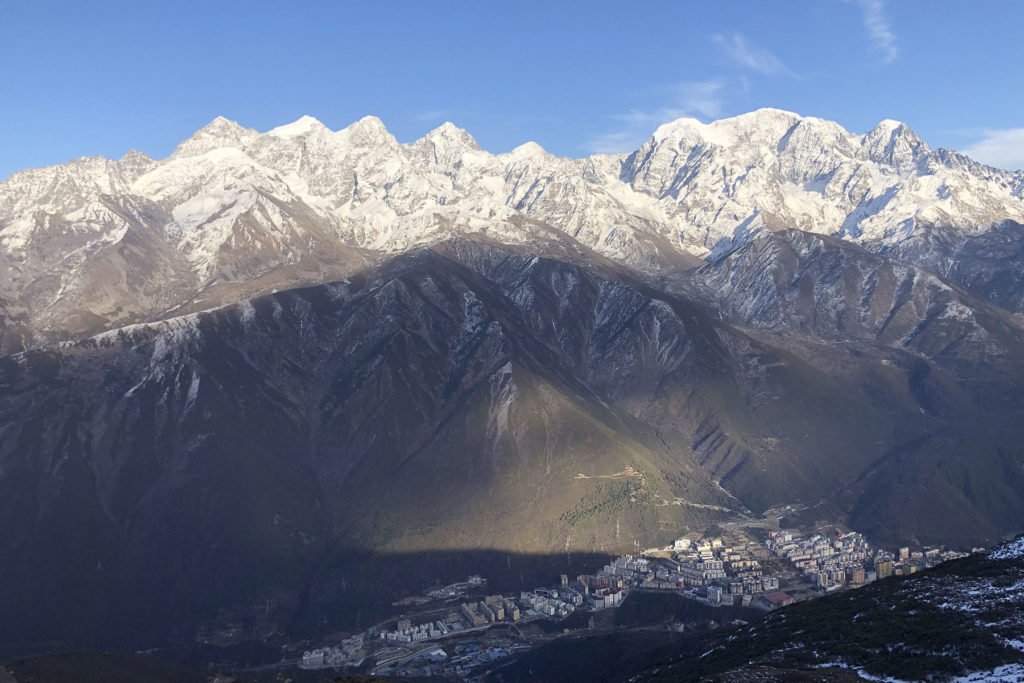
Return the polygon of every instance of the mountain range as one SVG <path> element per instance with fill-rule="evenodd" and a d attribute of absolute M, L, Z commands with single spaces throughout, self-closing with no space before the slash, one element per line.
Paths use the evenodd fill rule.
<path fill-rule="evenodd" d="M 401 566 L 414 582 L 461 578 L 498 557 L 512 583 L 536 566 L 570 565 L 577 554 L 621 552 L 667 542 L 684 531 L 793 503 L 807 520 L 843 521 L 881 543 L 989 544 L 1020 529 L 1024 514 L 1024 320 L 1024 175 L 985 167 L 951 150 L 932 150 L 904 124 L 888 120 L 860 136 L 833 123 L 773 109 L 707 124 L 685 119 L 665 125 L 632 154 L 558 159 L 531 142 L 499 156 L 484 152 L 467 133 L 447 123 L 416 142 L 401 144 L 372 116 L 335 133 L 309 117 L 261 134 L 219 117 L 160 161 L 133 151 L 117 162 L 96 157 L 14 174 L 0 186 L 0 560 L 0 641 L 13 651 L 111 642 L 139 647 L 171 638 L 203 642 L 238 625 L 252 639 L 372 615 L 402 590 L 379 579 Z"/>
<path fill-rule="evenodd" d="M 413 143 L 399 144 L 378 119 L 369 116 L 336 133 L 309 116 L 261 134 L 219 117 L 180 145 L 168 159 L 156 161 L 136 151 L 117 161 L 96 157 L 13 174 L 0 187 L 0 308 L 7 350 L 190 312 L 287 287 L 335 280 L 414 247 L 472 233 L 542 251 L 552 240 L 571 250 L 586 248 L 642 274 L 668 276 L 703 259 L 715 260 L 762 233 L 790 228 L 834 236 L 948 276 L 1017 313 L 1021 303 L 1016 264 L 1024 251 L 1016 226 L 1024 220 L 1024 175 L 983 166 L 949 149 L 932 150 L 904 124 L 887 120 L 860 137 L 828 121 L 767 109 L 709 124 L 686 118 L 660 127 L 645 145 L 629 155 L 596 155 L 581 160 L 554 157 L 532 142 L 500 156 L 484 152 L 469 134 L 447 123 Z"/>

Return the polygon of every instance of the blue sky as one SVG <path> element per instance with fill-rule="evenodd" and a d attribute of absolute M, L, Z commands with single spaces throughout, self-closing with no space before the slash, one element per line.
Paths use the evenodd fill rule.
<path fill-rule="evenodd" d="M 1024 3 L 869 0 L 710 2 L 531 2 L 197 2 L 0 0 L 0 179 L 17 170 L 95 154 L 117 158 L 133 147 L 159 158 L 219 114 L 262 131 L 310 114 L 336 130 L 368 114 L 378 115 L 401 142 L 415 139 L 447 119 L 471 132 L 486 150 L 502 153 L 530 139 L 559 155 L 581 156 L 597 151 L 626 151 L 637 147 L 661 122 L 687 115 L 708 121 L 768 106 L 835 120 L 854 132 L 864 132 L 886 117 L 907 121 L 930 145 L 957 148 L 1002 168 L 1024 168 L 1024 40 Z"/>

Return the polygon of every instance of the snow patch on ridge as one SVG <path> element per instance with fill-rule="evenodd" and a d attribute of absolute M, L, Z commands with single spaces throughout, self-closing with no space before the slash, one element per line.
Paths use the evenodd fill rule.
<path fill-rule="evenodd" d="M 1018 559 L 1024 558 L 1024 535 L 1016 539 L 1005 544 L 994 550 L 990 553 L 990 557 L 995 560 Z"/>

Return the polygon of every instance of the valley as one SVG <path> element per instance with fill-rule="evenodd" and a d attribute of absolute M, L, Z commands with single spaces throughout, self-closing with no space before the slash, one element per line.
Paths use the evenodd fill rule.
<path fill-rule="evenodd" d="M 874 550 L 859 534 L 830 526 L 806 532 L 778 528 L 782 514 L 769 514 L 761 518 L 732 521 L 718 527 L 722 537 L 677 539 L 667 547 L 645 549 L 641 554 L 620 556 L 592 574 L 562 575 L 560 584 L 500 595 L 487 595 L 487 579 L 478 575 L 394 603 L 404 610 L 396 619 L 374 625 L 337 643 L 305 651 L 301 659 L 282 662 L 279 667 L 297 666 L 309 670 L 363 672 L 405 678 L 450 676 L 471 681 L 494 675 L 538 647 L 555 646 L 563 639 L 592 638 L 613 632 L 626 638 L 628 633 L 708 633 L 719 625 L 747 623 L 795 602 L 862 587 L 892 576 L 908 576 L 969 555 L 940 548 Z M 638 613 L 637 602 L 657 618 L 645 617 L 629 626 L 630 618 L 617 615 Z"/>

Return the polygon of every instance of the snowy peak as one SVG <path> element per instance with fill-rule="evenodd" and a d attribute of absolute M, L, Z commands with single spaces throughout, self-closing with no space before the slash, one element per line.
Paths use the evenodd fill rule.
<path fill-rule="evenodd" d="M 888 119 L 881 122 L 862 137 L 862 146 L 870 160 L 891 166 L 902 174 L 912 173 L 921 161 L 932 151 L 904 122 Z"/>
<path fill-rule="evenodd" d="M 273 129 L 267 132 L 266 135 L 283 138 L 297 137 L 307 135 L 314 131 L 330 132 L 328 128 L 318 120 L 312 116 L 304 115 L 294 122 Z"/>
<path fill-rule="evenodd" d="M 475 138 L 463 129 L 459 128 L 450 122 L 445 122 L 440 126 L 429 132 L 423 139 L 428 140 L 435 146 L 442 146 L 448 148 L 458 148 L 464 150 L 480 151 L 480 147 Z"/>
<path fill-rule="evenodd" d="M 777 153 L 815 146 L 820 152 L 848 157 L 858 156 L 854 146 L 862 147 L 864 158 L 894 167 L 901 173 L 910 172 L 931 150 L 904 122 L 885 120 L 863 136 L 854 135 L 835 122 L 814 117 L 806 117 L 784 110 L 764 108 L 744 114 L 707 123 L 691 118 L 683 118 L 661 125 L 638 153 L 662 146 L 677 150 L 691 151 L 695 148 L 710 145 L 719 147 L 734 155 L 753 151 L 762 156 L 773 147 Z"/>
<path fill-rule="evenodd" d="M 196 132 L 191 139 L 201 138 L 205 139 L 233 141 L 252 136 L 256 132 L 241 126 L 236 122 L 228 119 L 222 116 L 217 116 L 214 120 Z"/>
<path fill-rule="evenodd" d="M 780 139 L 790 128 L 804 119 L 795 113 L 776 109 L 764 108 L 749 113 L 708 123 L 704 123 L 694 118 L 683 118 L 662 125 L 653 134 L 648 144 L 682 144 L 693 147 L 703 143 L 725 147 Z"/>
<path fill-rule="evenodd" d="M 736 143 L 770 144 L 779 140 L 794 126 L 806 119 L 792 112 L 777 109 L 765 108 L 734 117 L 720 120 L 710 124 L 711 127 L 721 129 L 728 132 Z"/>
<path fill-rule="evenodd" d="M 432 130 L 424 137 L 431 140 L 444 139 L 467 139 L 471 141 L 475 144 L 475 139 L 466 131 L 456 126 L 451 121 L 446 121 L 439 126 Z"/>
<path fill-rule="evenodd" d="M 397 145 L 397 141 L 387 129 L 381 119 L 375 116 L 366 116 L 339 132 L 342 137 L 353 144 L 362 146 L 379 145 L 385 145 L 390 146 Z"/>
<path fill-rule="evenodd" d="M 551 156 L 542 146 L 533 141 L 529 141 L 514 148 L 508 155 L 514 159 L 542 158 Z"/>
<path fill-rule="evenodd" d="M 475 139 L 466 131 L 457 127 L 450 122 L 446 122 L 418 140 L 408 145 L 410 152 L 422 162 L 432 164 L 445 170 L 450 169 L 461 160 L 462 156 L 468 152 L 480 152 L 481 148 Z"/>
<path fill-rule="evenodd" d="M 222 116 L 219 116 L 199 130 L 190 138 L 180 144 L 171 157 L 185 157 L 203 154 L 213 149 L 224 147 L 233 147 L 240 148 L 259 135 L 256 131 L 242 127 L 241 125 Z"/>
<path fill-rule="evenodd" d="M 692 118 L 683 118 L 660 126 L 641 149 L 651 149 L 658 146 L 668 146 L 680 149 L 687 149 L 709 144 L 727 147 L 734 144 L 734 138 L 727 129 L 704 123 Z"/>

